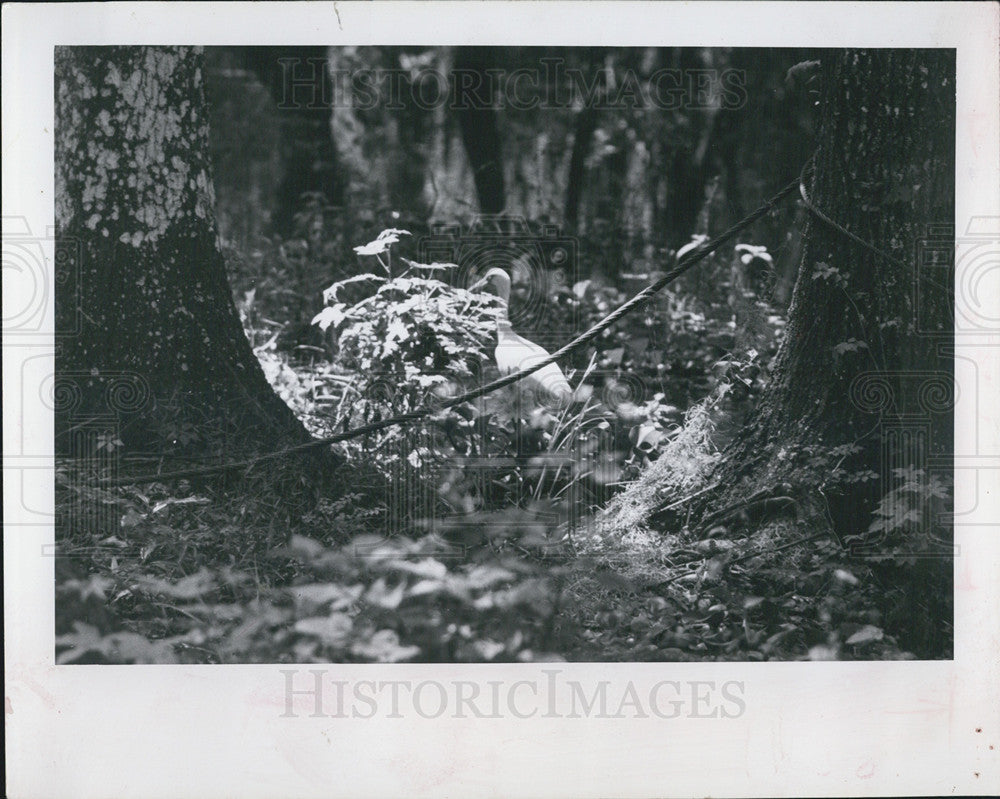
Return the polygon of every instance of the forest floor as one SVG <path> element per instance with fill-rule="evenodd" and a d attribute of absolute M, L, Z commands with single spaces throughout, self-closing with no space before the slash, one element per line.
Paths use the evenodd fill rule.
<path fill-rule="evenodd" d="M 269 546 L 284 535 L 250 497 L 221 498 L 154 485 L 111 494 L 90 490 L 85 506 L 118 519 L 118 532 L 108 536 L 106 528 L 63 542 L 57 566 L 57 642 L 60 662 L 190 662 L 194 663 L 428 661 L 648 661 L 914 658 L 886 631 L 900 602 L 872 571 L 826 537 L 787 545 L 804 537 L 792 518 L 742 529 L 720 525 L 702 536 L 645 531 L 614 540 L 594 528 L 554 542 L 545 523 L 528 513 L 466 519 L 469 529 L 489 529 L 489 539 L 459 547 L 460 535 L 385 538 L 367 530 L 365 515 L 346 500 L 323 508 L 298 524 L 288 546 Z M 333 525 L 344 544 L 322 543 Z"/>
<path fill-rule="evenodd" d="M 64 531 L 57 567 L 57 646 L 60 662 L 412 662 L 785 660 L 814 659 L 907 659 L 919 656 L 891 633 L 903 614 L 921 611 L 875 567 L 851 555 L 824 528 L 812 526 L 791 508 L 762 520 L 740 509 L 707 528 L 687 525 L 683 506 L 628 522 L 629 507 L 619 503 L 569 523 L 543 501 L 489 512 L 477 511 L 431 526 L 412 524 L 400 534 L 384 536 L 385 515 L 360 493 L 320 500 L 305 516 L 283 517 L 267 490 L 219 491 L 203 485 L 158 483 L 107 491 L 80 485 L 75 463 L 64 463 L 57 469 L 59 513 Z M 692 457 L 675 448 L 669 457 Z M 723 427 L 728 410 L 714 418 Z"/>

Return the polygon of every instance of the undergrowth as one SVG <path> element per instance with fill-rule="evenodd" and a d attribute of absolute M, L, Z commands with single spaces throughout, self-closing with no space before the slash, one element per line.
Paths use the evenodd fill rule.
<path fill-rule="evenodd" d="M 420 662 L 486 662 L 554 660 L 741 660 L 911 657 L 886 630 L 892 603 L 867 563 L 853 559 L 827 536 L 784 549 L 779 545 L 813 531 L 793 518 L 777 519 L 748 533 L 733 524 L 661 535 L 641 527 L 613 540 L 596 525 L 568 530 L 547 508 L 475 514 L 403 537 L 380 534 L 381 520 L 352 495 L 320 507 L 303 520 L 286 544 L 252 546 L 285 536 L 243 499 L 244 508 L 193 492 L 182 497 L 154 484 L 147 492 L 129 491 L 89 496 L 90 505 L 114 504 L 122 517 L 118 534 L 81 536 L 61 542 L 57 571 L 57 658 L 60 663 Z"/>

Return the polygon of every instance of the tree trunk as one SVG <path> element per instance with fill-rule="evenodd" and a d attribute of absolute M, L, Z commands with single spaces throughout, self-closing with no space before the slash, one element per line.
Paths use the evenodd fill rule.
<path fill-rule="evenodd" d="M 480 213 L 498 215 L 504 211 L 506 203 L 502 151 L 497 113 L 488 71 L 493 65 L 493 56 L 490 48 L 457 47 L 452 75 L 456 83 L 455 109 L 475 182 Z"/>
<path fill-rule="evenodd" d="M 309 441 L 310 436 L 292 412 L 272 391 L 244 335 L 233 304 L 217 240 L 202 57 L 199 49 L 166 47 L 60 47 L 55 54 L 56 132 L 55 150 L 57 242 L 76 283 L 59 286 L 56 317 L 77 333 L 60 339 L 56 355 L 56 431 L 61 450 L 73 447 L 68 435 L 95 418 L 110 420 L 127 453 L 237 456 Z"/>
<path fill-rule="evenodd" d="M 719 111 L 713 107 L 688 112 L 688 123 L 691 128 L 680 144 L 674 144 L 668 168 L 667 193 L 663 223 L 667 240 L 672 248 L 678 248 L 687 243 L 694 234 L 702 231 L 697 230 L 697 222 L 706 200 L 706 190 L 716 165 L 710 155 L 710 144 L 717 134 L 714 129 Z M 708 52 L 684 48 L 679 55 L 679 67 L 687 75 L 716 66 L 705 61 L 713 56 Z"/>
<path fill-rule="evenodd" d="M 888 380 L 896 406 L 885 410 L 897 416 L 916 412 L 918 399 L 912 377 L 926 375 L 951 385 L 951 357 L 939 345 L 951 343 L 952 293 L 949 281 L 917 261 L 921 242 L 951 231 L 954 198 L 953 153 L 954 141 L 954 55 L 947 51 L 854 51 L 830 58 L 824 66 L 823 124 L 810 193 L 812 202 L 841 225 L 905 265 L 908 269 L 858 245 L 827 224 L 811 219 L 793 297 L 786 339 L 776 359 L 774 375 L 753 428 L 756 434 L 779 444 L 790 435 L 799 442 L 826 442 L 831 445 L 872 439 L 872 427 L 879 419 L 861 393 L 868 378 Z M 938 452 L 951 451 L 950 413 L 934 414 L 933 437 Z"/>
<path fill-rule="evenodd" d="M 563 224 L 565 232 L 572 234 L 577 232 L 579 228 L 580 207 L 586 176 L 586 161 L 591 152 L 599 115 L 596 105 L 600 96 L 599 92 L 593 100 L 585 97 L 583 107 L 577 112 L 574 122 L 573 143 L 566 182 Z M 602 64 L 600 60 L 600 52 L 595 49 L 590 52 L 586 76 L 589 81 L 593 75 L 596 85 L 603 88 Z"/>
<path fill-rule="evenodd" d="M 330 206 L 341 207 L 344 203 L 344 182 L 340 172 L 331 131 L 331 93 L 328 88 L 326 47 L 278 46 L 241 48 L 237 51 L 245 56 L 247 65 L 269 91 L 276 104 L 281 132 L 280 154 L 283 173 L 275 204 L 274 228 L 284 237 L 292 235 L 293 216 L 300 207 L 302 194 L 311 193 L 320 194 Z"/>
<path fill-rule="evenodd" d="M 729 449 L 715 480 L 728 487 L 712 499 L 715 509 L 768 488 L 784 494 L 819 487 L 834 529 L 842 538 L 868 531 L 876 503 L 901 485 L 900 469 L 932 470 L 936 459 L 949 482 L 954 394 L 952 358 L 953 300 L 951 264 L 924 264 L 922 252 L 950 250 L 953 239 L 954 191 L 955 62 L 953 50 L 864 50 L 830 54 L 823 57 L 819 149 L 808 188 L 811 201 L 828 216 L 893 259 L 864 248 L 828 224 L 811 218 L 791 303 L 787 331 L 775 361 L 771 381 L 745 431 Z M 950 602 L 951 560 L 928 558 L 917 574 L 930 604 Z M 854 474 L 873 473 L 880 479 L 837 482 L 832 471 L 837 467 Z"/>

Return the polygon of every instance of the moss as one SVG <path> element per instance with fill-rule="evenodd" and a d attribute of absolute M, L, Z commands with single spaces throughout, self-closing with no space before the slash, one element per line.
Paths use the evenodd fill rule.
<path fill-rule="evenodd" d="M 644 529 L 653 513 L 665 504 L 699 490 L 719 458 L 711 439 L 714 427 L 710 413 L 712 397 L 705 401 L 694 406 L 686 413 L 684 425 L 678 430 L 659 458 L 655 461 L 624 491 L 612 499 L 599 522 L 603 533 L 623 538 L 636 530 Z"/>

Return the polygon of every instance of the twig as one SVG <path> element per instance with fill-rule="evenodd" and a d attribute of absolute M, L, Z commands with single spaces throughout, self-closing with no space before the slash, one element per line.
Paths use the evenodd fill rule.
<path fill-rule="evenodd" d="M 663 513 L 681 506 L 700 496 L 713 490 L 719 487 L 720 483 L 716 482 L 690 495 L 665 506 L 658 508 L 656 514 Z"/>
<path fill-rule="evenodd" d="M 748 498 L 713 513 L 703 519 L 698 528 L 703 529 L 717 521 L 726 518 L 736 511 L 761 503 L 769 501 L 784 501 L 788 503 L 796 504 L 797 502 L 793 497 L 773 494 L 774 488 L 760 490 Z"/>
<path fill-rule="evenodd" d="M 764 554 L 773 554 L 816 539 L 826 536 L 828 531 L 824 530 L 805 537 L 794 540 L 773 548 L 747 553 L 731 560 L 726 565 L 731 566 Z"/>

